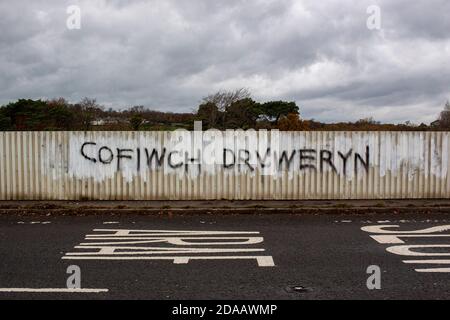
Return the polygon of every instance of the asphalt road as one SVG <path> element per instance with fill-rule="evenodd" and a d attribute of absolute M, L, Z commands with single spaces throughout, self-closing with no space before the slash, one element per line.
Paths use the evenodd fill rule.
<path fill-rule="evenodd" d="M 420 215 L 379 214 L 375 215 L 199 215 L 149 216 L 135 215 L 113 216 L 108 215 L 96 216 L 34 217 L 0 216 L 0 299 L 262 299 L 450 299 L 450 272 L 446 272 L 445 253 L 450 251 L 448 247 L 413 248 L 411 252 L 418 252 L 419 256 L 406 256 L 386 251 L 388 247 L 407 245 L 450 245 L 450 239 L 441 235 L 450 234 L 445 228 L 417 231 L 428 228 L 450 225 L 450 214 Z M 372 238 L 373 232 L 362 231 L 363 226 L 399 225 L 389 230 L 417 232 L 393 244 L 379 243 L 387 240 L 383 238 L 378 242 Z M 49 289 L 66 289 L 67 268 L 73 264 L 80 268 L 82 289 L 107 289 L 107 292 L 44 292 Z M 369 290 L 367 286 L 367 268 L 374 265 L 381 269 L 381 290 Z M 417 264 L 417 260 L 441 260 L 434 264 Z M 179 239 L 171 243 L 154 241 L 159 238 Z M 406 264 L 403 260 L 416 260 L 416 264 Z M 434 269 L 429 272 L 419 272 L 415 269 Z M 26 292 L 5 292 L 19 289 Z M 33 288 L 43 292 L 28 292 Z M 188 234 L 179 231 L 196 231 Z M 228 232 L 253 232 L 232 234 Z M 142 230 L 137 232 L 123 230 Z M 177 260 L 173 257 L 185 257 Z"/>

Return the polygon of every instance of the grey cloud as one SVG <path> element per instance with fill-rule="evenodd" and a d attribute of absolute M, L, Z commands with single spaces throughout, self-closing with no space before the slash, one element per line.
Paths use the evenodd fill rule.
<path fill-rule="evenodd" d="M 377 119 L 394 122 L 411 119 L 416 122 L 432 121 L 450 95 L 450 46 L 449 21 L 445 13 L 450 11 L 450 4 L 444 0 L 425 1 L 387 0 L 376 1 L 381 8 L 383 32 L 366 29 L 367 8 L 374 1 L 252 0 L 189 0 L 130 0 L 28 1 L 0 2 L 0 10 L 5 17 L 0 22 L 2 30 L 0 37 L 0 104 L 22 97 L 45 98 L 64 96 L 75 102 L 85 96 L 96 97 L 100 103 L 116 108 L 140 104 L 160 110 L 191 112 L 203 96 L 216 90 L 249 87 L 257 99 L 294 99 L 302 108 L 303 115 L 325 121 L 355 120 L 361 117 L 372 116 Z M 82 10 L 82 30 L 68 31 L 65 26 L 67 5 L 78 3 Z"/>

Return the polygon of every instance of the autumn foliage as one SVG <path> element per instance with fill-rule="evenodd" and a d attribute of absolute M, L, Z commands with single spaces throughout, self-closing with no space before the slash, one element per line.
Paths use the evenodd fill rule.
<path fill-rule="evenodd" d="M 450 103 L 447 103 L 438 119 L 430 125 L 416 125 L 411 122 L 400 124 L 389 124 L 377 122 L 372 117 L 353 122 L 322 123 L 318 121 L 302 119 L 300 115 L 300 109 L 295 102 L 281 101 L 258 102 L 252 99 L 250 94 L 245 88 L 230 92 L 220 92 L 208 96 L 203 99 L 195 112 L 189 113 L 177 113 L 158 111 L 148 109 L 143 106 L 135 106 L 120 110 L 110 109 L 106 110 L 94 99 L 85 98 L 76 103 L 70 103 L 63 98 L 48 100 L 39 100 L 21 99 L 0 107 L 0 130 L 6 131 L 61 130 L 87 131 L 92 130 L 124 131 L 129 130 L 144 130 L 153 131 L 183 129 L 192 130 L 194 126 L 194 121 L 202 121 L 204 131 L 211 128 L 223 130 L 230 129 L 278 129 L 282 131 L 411 131 L 450 130 Z"/>

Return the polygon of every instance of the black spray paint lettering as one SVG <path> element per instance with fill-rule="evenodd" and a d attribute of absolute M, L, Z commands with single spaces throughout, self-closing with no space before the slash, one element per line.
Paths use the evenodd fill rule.
<path fill-rule="evenodd" d="M 140 148 L 138 148 L 136 149 L 137 155 L 137 171 L 140 172 L 141 168 L 141 152 Z"/>
<path fill-rule="evenodd" d="M 125 153 L 132 152 L 134 151 L 131 149 L 123 149 L 117 148 L 117 171 L 120 171 L 121 169 L 121 159 L 132 159 L 132 156 L 130 155 L 125 154 Z"/>
<path fill-rule="evenodd" d="M 173 163 L 173 156 L 181 153 L 177 151 L 173 151 L 169 153 L 168 158 L 168 165 L 173 169 L 177 169 L 183 166 L 183 162 L 175 163 Z"/>
<path fill-rule="evenodd" d="M 355 173 L 358 172 L 358 162 L 361 162 L 367 174 L 368 172 L 369 174 L 370 162 L 370 150 L 369 146 L 366 147 L 366 151 L 365 160 L 360 154 L 356 153 L 355 154 Z"/>
<path fill-rule="evenodd" d="M 85 151 L 86 146 L 90 145 L 94 146 L 98 145 L 96 143 L 92 142 L 84 142 L 81 148 L 81 153 L 84 158 L 95 163 L 97 162 L 97 160 L 88 156 L 87 155 Z"/>
<path fill-rule="evenodd" d="M 165 162 L 171 169 L 178 169 L 183 168 L 187 172 L 192 165 L 197 165 L 200 172 L 202 165 L 201 152 L 195 157 L 191 157 L 188 152 L 173 151 L 169 152 L 166 148 L 162 148 L 162 150 L 145 148 L 143 149 L 138 147 L 134 150 L 125 148 L 115 148 L 116 152 L 115 154 L 112 147 L 102 146 L 96 151 L 97 142 L 84 142 L 81 147 L 81 155 L 87 160 L 95 164 L 110 165 L 116 159 L 116 167 L 119 172 L 124 161 L 133 160 L 135 157 L 136 170 L 140 173 L 141 167 L 142 156 L 145 152 L 146 164 L 148 169 L 164 167 Z M 300 161 L 299 170 L 311 170 L 324 172 L 328 166 L 334 173 L 338 173 L 336 157 L 334 152 L 326 149 L 318 150 L 317 149 L 304 149 L 289 151 L 283 151 L 279 157 L 275 156 L 274 160 L 278 160 L 278 171 L 286 170 L 290 171 L 296 155 Z M 270 161 L 271 157 L 271 149 L 268 147 L 263 155 L 258 151 L 255 152 L 256 160 L 256 166 L 251 163 L 252 153 L 246 149 L 241 149 L 236 152 L 230 149 L 223 148 L 223 160 L 222 167 L 225 169 L 231 169 L 236 167 L 240 170 L 244 167 L 248 168 L 252 172 L 259 168 L 263 169 L 271 165 Z M 349 162 L 353 155 L 355 174 L 362 167 L 368 174 L 370 167 L 370 147 L 366 146 L 366 151 L 364 155 L 357 153 L 352 149 L 345 153 L 338 151 L 338 157 L 341 161 L 342 174 L 346 176 Z"/>
<path fill-rule="evenodd" d="M 256 151 L 256 152 L 258 163 L 260 163 L 262 169 L 266 168 L 266 167 L 271 165 L 269 164 L 267 164 L 266 161 L 268 158 L 270 154 L 271 150 L 270 148 L 267 148 L 266 152 L 264 156 L 265 157 L 261 157 L 261 156 L 259 152 L 260 151 Z"/>
<path fill-rule="evenodd" d="M 190 156 L 188 152 L 185 152 L 185 172 L 189 172 L 189 168 L 194 165 L 194 166 L 197 165 L 198 167 L 198 172 L 201 172 L 202 168 L 202 163 L 201 165 L 202 160 L 201 157 L 201 153 L 199 150 L 196 158 Z"/>
<path fill-rule="evenodd" d="M 157 167 L 162 167 L 164 162 L 164 160 L 167 150 L 168 149 L 164 148 L 163 149 L 160 156 L 159 153 L 159 151 L 155 149 L 153 149 L 151 154 L 149 154 L 149 152 L 148 148 L 145 148 L 145 151 L 147 159 L 147 164 L 150 169 L 152 167 L 153 159 L 156 158 L 156 162 Z"/>
<path fill-rule="evenodd" d="M 277 170 L 281 171 L 283 167 L 283 163 L 286 162 L 287 170 L 288 171 L 290 170 L 291 164 L 293 160 L 296 153 L 296 150 L 293 150 L 289 158 L 286 151 L 282 152 L 281 158 L 279 160 L 279 169 Z"/>
<path fill-rule="evenodd" d="M 104 146 L 105 147 L 100 148 L 98 154 L 98 158 L 100 163 L 105 164 L 111 164 L 114 159 L 114 155 L 112 150 L 108 147 Z M 105 153 L 109 154 L 109 158 L 108 156 L 106 159 L 103 157 Z"/>
<path fill-rule="evenodd" d="M 231 149 L 224 149 L 223 152 L 223 166 L 225 169 L 229 169 L 234 167 L 236 162 L 236 157 L 234 153 Z M 228 156 L 231 152 L 232 158 L 233 156 L 232 160 L 233 159 L 231 163 L 228 162 Z"/>
<path fill-rule="evenodd" d="M 239 150 L 239 161 L 240 163 L 244 163 L 250 170 L 251 171 L 253 172 L 256 169 L 250 164 L 250 160 L 251 156 L 250 151 L 246 150 Z M 239 165 L 239 169 L 241 168 Z"/>
<path fill-rule="evenodd" d="M 255 169 L 250 162 L 251 158 L 251 154 L 249 150 L 243 149 L 238 150 L 237 155 L 236 154 L 233 150 L 225 148 L 224 150 L 223 148 L 223 168 L 228 169 L 229 169 L 233 168 L 237 166 L 240 172 L 242 165 L 246 166 L 251 172 L 255 171 Z M 233 156 L 232 157 L 232 161 L 230 163 L 229 160 L 229 155 Z"/>
<path fill-rule="evenodd" d="M 313 149 L 303 149 L 301 150 L 300 151 L 300 170 L 310 169 L 317 170 L 316 166 L 313 164 L 316 160 L 316 157 L 317 151 Z"/>
<path fill-rule="evenodd" d="M 350 149 L 348 153 L 344 155 L 344 154 L 339 151 L 338 154 L 342 159 L 343 161 L 343 174 L 346 175 L 347 173 L 347 164 L 348 160 L 351 156 L 353 152 L 353 149 Z"/>
<path fill-rule="evenodd" d="M 321 150 L 320 153 L 320 171 L 323 172 L 324 170 L 324 164 L 327 163 L 332 169 L 336 174 L 338 172 L 333 162 L 333 154 L 331 151 L 325 150 Z"/>

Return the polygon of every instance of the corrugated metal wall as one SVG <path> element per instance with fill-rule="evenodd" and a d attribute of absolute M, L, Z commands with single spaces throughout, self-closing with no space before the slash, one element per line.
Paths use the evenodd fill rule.
<path fill-rule="evenodd" d="M 284 150 L 293 155 L 292 165 L 279 168 L 276 173 L 265 174 L 256 164 L 253 171 L 246 165 L 227 168 L 217 166 L 194 173 L 182 167 L 170 168 L 165 164 L 157 168 L 147 167 L 144 145 L 161 151 L 163 146 L 172 144 L 173 133 L 167 132 L 0 132 L 0 200 L 185 200 L 216 199 L 253 200 L 272 199 L 389 199 L 414 198 L 450 198 L 450 178 L 448 174 L 450 163 L 449 150 L 450 132 L 294 132 L 277 134 L 278 160 Z M 117 166 L 117 150 L 126 147 L 122 160 L 123 167 Z M 257 140 L 263 135 L 274 141 L 274 132 L 257 132 Z M 240 134 L 234 134 L 234 151 L 241 138 Z M 85 155 L 80 152 L 84 142 L 91 143 L 84 146 Z"/>

